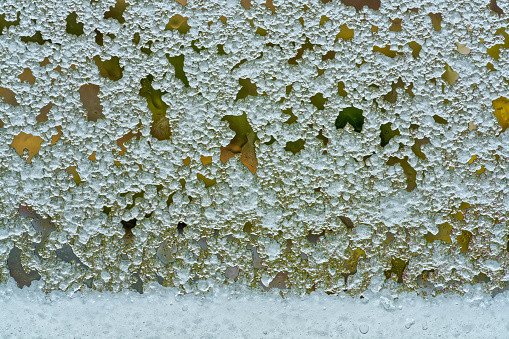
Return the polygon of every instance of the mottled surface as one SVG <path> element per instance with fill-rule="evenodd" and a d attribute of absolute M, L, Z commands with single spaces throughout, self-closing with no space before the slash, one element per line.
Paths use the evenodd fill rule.
<path fill-rule="evenodd" d="M 349 1 L 218 1 L 48 1 L 8 0 L 0 2 L 0 239 L 0 282 L 16 277 L 23 287 L 38 273 L 42 290 L 72 293 L 89 289 L 117 292 L 130 289 L 145 294 L 150 283 L 177 288 L 183 293 L 208 293 L 218 286 L 236 284 L 253 290 L 292 294 L 320 293 L 360 295 L 367 290 L 413 291 L 422 295 L 465 293 L 474 286 L 487 295 L 499 293 L 508 286 L 509 148 L 509 63 L 508 5 L 507 1 Z"/>

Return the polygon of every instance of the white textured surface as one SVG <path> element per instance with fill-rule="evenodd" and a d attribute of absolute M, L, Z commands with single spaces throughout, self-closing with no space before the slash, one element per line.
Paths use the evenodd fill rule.
<path fill-rule="evenodd" d="M 313 289 L 358 294 L 367 289 L 419 290 L 418 277 L 429 269 L 428 293 L 469 292 L 472 283 L 487 293 L 507 283 L 508 158 L 509 139 L 494 116 L 493 100 L 508 95 L 508 52 L 502 47 L 497 61 L 486 50 L 504 39 L 496 30 L 507 25 L 506 14 L 500 16 L 488 8 L 489 1 L 383 1 L 379 12 L 366 8 L 359 12 L 336 1 L 274 1 L 275 15 L 259 0 L 247 11 L 236 1 L 190 1 L 185 8 L 174 1 L 133 1 L 124 12 L 125 23 L 103 17 L 114 1 L 15 1 L 1 1 L 0 10 L 12 22 L 20 12 L 20 23 L 4 29 L 0 39 L 0 86 L 12 90 L 19 105 L 0 102 L 0 118 L 5 125 L 0 131 L 0 262 L 5 263 L 14 246 L 20 249 L 24 271 L 38 270 L 45 292 L 60 290 L 73 294 L 92 279 L 94 290 L 120 292 L 140 280 L 145 284 L 159 277 L 164 285 L 195 293 L 233 281 L 224 277 L 228 267 L 240 268 L 238 283 L 260 290 L 260 284 L 292 288 L 284 294 L 302 294 Z M 254 174 L 235 156 L 225 163 L 220 161 L 221 147 L 228 145 L 234 134 L 223 117 L 244 114 L 259 140 L 253 141 L 258 164 Z M 158 140 L 151 135 L 152 114 L 140 93 L 141 79 L 153 75 L 153 88 L 163 90 L 171 132 L 170 140 Z M 89 122 L 78 90 L 87 84 L 97 84 L 105 118 Z M 9 145 L 21 131 L 44 139 L 39 153 L 28 162 Z M 337 129 L 334 122 L 344 107 L 362 108 L 365 122 L 359 134 L 350 125 Z M 117 55 L 124 70 L 118 81 L 102 77 L 93 59 L 98 56 L 104 61 Z M 22 204 L 55 223 L 56 230 L 46 235 L 17 210 Z M 416 172 L 416 188 L 407 192 L 407 176 L 400 165 L 388 165 L 393 158 L 406 159 Z M 451 226 L 450 241 L 427 242 L 424 236 L 447 221 Z M 189 31 L 164 30 L 169 18 L 178 13 L 188 17 Z M 69 264 L 57 258 L 56 251 L 68 243 L 83 265 Z M 185 55 L 184 71 L 189 82 L 188 88 L 165 56 Z M 236 100 L 242 78 L 257 85 L 259 95 Z M 74 11 L 85 32 L 79 36 L 66 33 L 66 17 Z M 388 123 L 400 132 L 384 148 L 380 144 L 380 127 Z M 126 243 L 121 222 L 137 218 L 133 241 Z M 386 280 L 385 274 L 397 259 L 409 263 L 405 270 Z M 37 30 L 50 41 L 43 44 L 21 42 L 21 37 L 34 35 Z M 314 47 L 305 50 L 296 65 L 288 63 L 307 38 Z M 400 77 L 408 91 L 398 87 L 395 103 L 384 99 Z M 464 230 L 473 234 L 467 250 L 462 252 L 457 238 Z M 355 32 L 352 40 L 335 39 L 343 23 Z M 296 154 L 284 150 L 287 143 L 303 139 L 305 148 Z M 420 159 L 412 148 L 416 139 L 430 138 Z M 126 143 L 124 155 L 116 141 L 130 132 L 142 134 Z M 321 111 L 311 104 L 311 98 L 318 93 L 329 99 Z M 37 123 L 36 117 L 49 102 L 54 103 L 45 122 Z M 441 31 L 434 30 L 429 13 L 442 13 Z M 387 45 L 400 54 L 392 58 L 372 50 Z M 36 79 L 33 85 L 18 78 L 28 66 Z M 441 77 L 450 66 L 460 76 L 454 83 Z M 403 19 L 401 32 L 389 31 L 393 19 Z M 216 179 L 217 185 L 206 188 L 198 175 Z M 74 165 L 82 181 L 78 186 L 67 169 Z M 416 59 L 408 43 L 414 41 L 423 46 Z M 6 282 L 10 275 L 7 265 L 0 265 L 0 278 Z M 462 202 L 470 203 L 461 220 L 455 217 Z M 292 108 L 298 123 L 287 124 L 287 109 Z M 471 49 L 470 54 L 460 54 L 456 46 L 461 42 Z M 348 230 L 340 220 L 344 215 L 352 220 L 353 228 Z M 315 244 L 307 239 L 308 234 L 324 234 Z M 166 258 L 155 255 L 166 240 Z M 103 33 L 103 46 L 96 44 L 96 29 Z M 58 125 L 63 129 L 59 140 L 51 144 Z M 242 231 L 246 222 L 252 222 L 252 236 Z M 204 166 L 199 157 L 212 156 L 212 164 Z M 177 231 L 179 221 L 188 224 L 181 236 Z M 396 235 L 390 245 L 384 242 L 389 231 Z M 338 93 L 338 82 L 344 82 L 345 97 Z M 329 51 L 337 52 L 332 60 L 321 59 Z M 509 14 L 509 4 L 499 1 L 499 7 Z M 320 132 L 330 140 L 326 146 L 317 136 Z M 265 36 L 255 33 L 258 26 L 268 30 Z M 223 45 L 227 55 L 218 55 L 218 45 Z M 140 43 L 133 43 L 134 33 L 140 33 Z M 436 115 L 446 120 L 447 124 L 436 123 Z M 331 20 L 319 25 L 322 14 Z M 41 243 L 36 256 L 32 243 Z M 470 166 L 467 162 L 474 154 L 478 157 Z M 228 19 L 225 25 L 218 19 L 222 14 Z M 144 192 L 133 204 L 133 194 Z M 142 52 L 150 43 L 151 55 Z M 51 64 L 40 66 L 46 56 Z M 102 210 L 111 207 L 108 217 Z M 88 160 L 95 151 L 96 161 Z"/>
<path fill-rule="evenodd" d="M 277 294 L 264 294 L 240 289 L 233 294 L 231 290 L 222 289 L 204 298 L 192 295 L 175 297 L 175 291 L 158 288 L 143 296 L 134 292 L 116 294 L 95 292 L 84 296 L 66 297 L 56 293 L 43 297 L 38 293 L 31 293 L 26 290 L 3 294 L 0 303 L 0 333 L 2 338 L 52 338 L 61 337 L 86 338 L 303 338 L 507 338 L 509 304 L 506 296 L 500 295 L 493 299 L 470 296 L 462 298 L 457 296 L 438 297 L 427 300 L 402 293 L 397 300 L 388 293 L 367 294 L 365 299 L 332 296 L 318 293 L 304 298 L 291 297 L 283 299 Z"/>

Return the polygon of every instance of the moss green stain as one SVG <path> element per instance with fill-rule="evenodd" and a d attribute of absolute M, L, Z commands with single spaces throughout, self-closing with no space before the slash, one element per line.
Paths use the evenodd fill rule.
<path fill-rule="evenodd" d="M 342 273 L 342 277 L 343 276 L 345 280 L 345 284 L 346 284 L 349 276 L 357 273 L 357 270 L 358 262 L 361 256 L 365 258 L 366 254 L 364 250 L 358 248 L 354 250 L 350 250 L 350 258 L 346 260 L 343 264 L 344 268 L 345 268 L 350 272 L 346 273 Z"/>
<path fill-rule="evenodd" d="M 406 157 L 404 159 L 400 159 L 396 157 L 390 157 L 386 165 L 393 166 L 396 164 L 400 164 L 406 176 L 407 180 L 406 179 L 407 185 L 406 190 L 409 192 L 413 191 L 417 186 L 416 180 L 416 176 L 417 172 L 416 171 L 408 162 L 408 156 L 404 156 Z"/>
<path fill-rule="evenodd" d="M 444 223 L 439 225 L 438 226 L 439 231 L 434 235 L 430 232 L 427 233 L 424 237 L 428 243 L 432 243 L 436 240 L 441 240 L 445 242 L 446 243 L 451 243 L 450 233 L 452 230 L 452 226 L 448 223 Z M 467 244 L 467 249 L 468 247 L 468 242 Z"/>
<path fill-rule="evenodd" d="M 290 141 L 286 143 L 285 150 L 285 151 L 292 152 L 294 155 L 300 152 L 304 147 L 305 142 L 303 139 L 299 139 L 295 141 Z"/>
<path fill-rule="evenodd" d="M 66 32 L 70 34 L 72 34 L 78 36 L 82 35 L 84 32 L 83 28 L 84 24 L 79 22 L 77 22 L 77 14 L 76 12 L 72 12 L 67 16 L 66 21 L 67 22 L 66 27 Z"/>
<path fill-rule="evenodd" d="M 116 20 L 120 23 L 123 24 L 125 21 L 124 17 L 123 19 L 123 14 L 128 5 L 129 4 L 126 4 L 124 0 L 117 0 L 115 6 L 110 6 L 110 7 L 109 11 L 105 12 L 104 17 L 104 19 L 112 18 Z"/>
<path fill-rule="evenodd" d="M 116 81 L 122 78 L 123 72 L 124 67 L 120 67 L 119 58 L 116 56 L 111 57 L 109 60 L 102 61 L 99 56 L 94 56 L 94 60 L 99 70 L 101 76 L 105 78 L 109 78 L 111 80 Z"/>
<path fill-rule="evenodd" d="M 475 283 L 487 283 L 491 282 L 491 280 L 489 276 L 482 272 L 478 273 L 480 274 L 475 275 L 473 280 L 474 280 Z"/>
<path fill-rule="evenodd" d="M 218 44 L 217 47 L 218 51 L 218 55 L 227 55 L 227 54 L 224 50 L 224 44 Z"/>
<path fill-rule="evenodd" d="M 309 50 L 312 51 L 314 47 L 314 46 L 309 40 L 309 38 L 306 38 L 306 41 L 301 46 L 298 50 L 296 55 L 288 60 L 288 63 L 294 65 L 298 65 L 298 64 L 297 60 L 301 59 L 305 50 Z"/>
<path fill-rule="evenodd" d="M 202 46 L 203 47 L 200 47 L 196 46 L 196 42 L 198 42 L 198 40 L 194 40 L 191 42 L 191 46 L 196 53 L 200 54 L 201 51 L 206 50 L 206 48 Z"/>
<path fill-rule="evenodd" d="M 126 209 L 129 210 L 135 207 L 136 203 L 136 199 L 139 198 L 144 198 L 145 191 L 141 191 L 133 194 L 132 199 L 132 203 L 127 205 L 126 204 Z M 128 194 L 120 194 L 120 196 L 125 196 Z M 130 193 L 129 191 L 128 193 Z"/>
<path fill-rule="evenodd" d="M 186 75 L 183 68 L 184 66 L 184 55 L 180 55 L 171 57 L 168 54 L 166 55 L 171 65 L 174 67 L 175 71 L 175 77 L 180 80 L 184 83 L 185 87 L 189 87 L 189 83 Z"/>
<path fill-rule="evenodd" d="M 233 150 L 231 151 L 235 153 L 240 153 L 241 149 L 248 141 L 248 135 L 255 134 L 247 119 L 246 113 L 242 114 L 244 115 L 239 116 L 235 116 L 229 115 L 225 116 L 220 120 L 227 121 L 230 129 L 236 133 L 234 137 L 230 143 L 231 146 L 238 150 L 237 152 Z"/>
<path fill-rule="evenodd" d="M 229 128 L 236 133 L 229 143 L 226 147 L 221 147 L 220 161 L 224 164 L 232 157 L 236 154 L 241 153 L 240 161 L 249 169 L 252 174 L 255 174 L 257 169 L 258 163 L 256 156 L 256 151 L 255 142 L 259 139 L 248 122 L 246 112 L 241 116 L 225 116 L 220 120 L 229 122 Z"/>
<path fill-rule="evenodd" d="M 246 97 L 250 95 L 253 96 L 257 96 L 258 95 L 257 88 L 256 84 L 252 83 L 250 79 L 239 79 L 239 83 L 241 86 L 241 88 L 237 94 L 235 101 L 246 98 Z"/>
<path fill-rule="evenodd" d="M 392 130 L 391 125 L 393 124 L 391 122 L 381 125 L 380 137 L 381 139 L 381 146 L 384 147 L 389 143 L 392 138 L 398 135 L 400 135 L 399 129 Z"/>
<path fill-rule="evenodd" d="M 433 118 L 436 123 L 441 124 L 448 124 L 447 120 L 437 115 L 434 115 Z"/>
<path fill-rule="evenodd" d="M 404 271 L 408 264 L 408 262 L 398 258 L 394 258 L 392 259 L 391 260 L 391 268 L 390 270 L 386 270 L 384 273 L 387 279 L 391 278 L 392 274 L 396 275 L 398 279 L 397 280 L 398 283 L 403 283 L 403 275 Z"/>
<path fill-rule="evenodd" d="M 133 44 L 138 45 L 140 41 L 141 38 L 139 32 L 136 32 L 134 35 L 132 40 Z"/>
<path fill-rule="evenodd" d="M 339 114 L 335 122 L 336 129 L 344 128 L 348 122 L 352 126 L 356 132 L 362 132 L 362 127 L 364 123 L 363 111 L 361 109 L 354 107 L 349 107 L 342 110 Z"/>
<path fill-rule="evenodd" d="M 501 44 L 497 44 L 487 49 L 487 53 L 492 57 L 497 60 L 499 59 L 500 55 L 500 48 L 508 49 L 509 47 L 509 35 L 505 30 L 505 28 L 499 28 L 495 33 L 495 35 L 501 34 L 504 38 L 504 42 Z"/>
<path fill-rule="evenodd" d="M 185 34 L 189 31 L 190 27 L 187 22 L 188 18 L 186 17 L 181 16 L 180 14 L 176 14 L 170 18 L 166 26 L 165 25 L 165 30 L 176 30 L 181 34 Z"/>
<path fill-rule="evenodd" d="M 150 56 L 152 53 L 151 49 L 150 49 L 153 43 L 152 41 L 148 41 L 147 43 L 147 47 L 142 47 L 141 46 L 140 51 L 143 53 Z"/>
<path fill-rule="evenodd" d="M 140 81 L 142 86 L 138 94 L 146 99 L 148 107 L 152 113 L 152 118 L 151 135 L 159 140 L 169 139 L 171 135 L 169 120 L 166 116 L 166 112 L 168 105 L 162 100 L 162 96 L 167 93 L 160 90 L 157 90 L 152 87 L 153 75 L 149 75 Z"/>
<path fill-rule="evenodd" d="M 338 92 L 337 90 L 338 95 L 343 96 L 341 97 L 346 97 L 348 95 L 346 91 L 345 90 L 345 85 L 343 81 L 340 81 L 338 84 Z"/>
<path fill-rule="evenodd" d="M 288 124 L 298 123 L 297 122 L 297 117 L 293 112 L 292 108 L 289 108 L 285 110 L 282 110 L 282 114 L 283 113 L 289 116 L 287 120 L 283 123 Z"/>
<path fill-rule="evenodd" d="M 50 42 L 50 40 L 44 40 L 40 31 L 36 31 L 33 36 L 23 36 L 20 38 L 22 42 L 28 43 L 31 42 L 38 43 L 36 44 L 42 45 L 46 42 Z"/>
<path fill-rule="evenodd" d="M 323 97 L 323 94 L 321 93 L 317 93 L 317 94 L 311 97 L 310 100 L 311 104 L 317 108 L 319 110 L 323 110 L 326 103 L 328 99 Z"/>
<path fill-rule="evenodd" d="M 199 173 L 197 173 L 197 178 L 205 184 L 205 188 L 211 187 L 216 185 L 217 183 L 216 178 L 210 179 Z"/>
<path fill-rule="evenodd" d="M 472 234 L 472 233 L 466 230 L 462 230 L 462 233 L 457 238 L 458 245 L 460 246 L 460 253 L 463 253 L 468 251 L 469 249 L 469 245 L 473 235 Z"/>
<path fill-rule="evenodd" d="M 0 14 L 0 35 L 4 34 L 3 33 L 4 28 L 10 28 L 8 27 L 15 25 L 13 26 L 19 25 L 20 21 L 20 14 L 18 11 L 17 15 L 17 19 L 15 21 L 11 21 L 5 20 L 5 14 Z"/>
<path fill-rule="evenodd" d="M 415 155 L 420 159 L 424 160 L 426 157 L 426 156 L 422 151 L 421 147 L 426 144 L 430 143 L 430 139 L 426 137 L 425 138 L 419 139 L 415 139 L 415 143 L 414 144 L 411 148 Z"/>

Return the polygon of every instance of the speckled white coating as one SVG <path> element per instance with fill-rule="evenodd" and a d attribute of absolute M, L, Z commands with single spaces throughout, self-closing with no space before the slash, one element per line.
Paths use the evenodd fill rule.
<path fill-rule="evenodd" d="M 0 163 L 0 262 L 5 263 L 13 246 L 21 248 L 24 271 L 38 270 L 44 292 L 86 290 L 85 281 L 93 277 L 93 289 L 117 292 L 128 288 L 140 278 L 143 284 L 156 280 L 185 292 L 201 293 L 212 286 L 232 283 L 224 274 L 228 267 L 240 268 L 237 283 L 260 290 L 280 272 L 288 273 L 282 293 L 304 293 L 314 289 L 358 295 L 367 289 L 422 290 L 416 279 L 426 270 L 435 270 L 428 278 L 433 287 L 428 293 L 468 292 L 474 282 L 487 294 L 509 281 L 507 247 L 509 139 L 494 115 L 493 100 L 509 95 L 509 53 L 502 47 L 497 61 L 486 50 L 504 39 L 496 30 L 507 25 L 507 16 L 488 9 L 489 1 L 383 1 L 378 11 L 365 7 L 360 12 L 337 1 L 274 1 L 275 15 L 259 0 L 247 11 L 238 1 L 189 1 L 185 7 L 174 1 L 132 1 L 123 13 L 124 23 L 103 17 L 115 1 L 4 1 L 0 3 L 0 10 L 10 22 L 20 13 L 20 24 L 4 28 L 0 40 L 0 86 L 15 92 L 17 107 L 0 101 Z M 235 136 L 223 116 L 245 114 L 258 139 L 255 143 L 257 170 L 253 175 L 237 156 L 224 163 L 220 160 L 221 149 Z M 152 114 L 140 93 L 141 80 L 152 74 L 153 88 L 162 90 L 172 134 L 168 141 L 151 137 Z M 41 233 L 32 227 L 31 220 L 18 214 L 18 206 L 30 206 L 57 226 L 35 256 L 32 243 L 41 241 Z M 89 122 L 78 91 L 83 84 L 97 84 L 104 118 Z M 9 145 L 20 132 L 42 137 L 42 147 L 29 164 Z M 342 109 L 353 106 L 362 109 L 365 122 L 359 134 L 349 124 L 337 130 L 335 121 Z M 116 55 L 124 72 L 117 82 L 101 76 L 93 59 L 97 55 L 104 61 Z M 408 193 L 406 176 L 400 164 L 386 165 L 390 158 L 406 159 L 416 173 L 416 188 Z M 61 261 L 54 252 L 68 243 L 86 267 Z M 408 262 L 400 283 L 384 275 L 395 258 Z M 185 55 L 184 71 L 190 85 L 186 88 L 166 56 Z M 444 222 L 451 224 L 450 242 L 427 242 L 423 235 L 437 233 Z M 164 30 L 169 18 L 176 14 L 188 17 L 189 31 Z M 383 148 L 380 144 L 380 126 L 389 122 L 400 132 Z M 66 17 L 74 11 L 85 32 L 79 36 L 66 33 Z M 256 83 L 258 95 L 235 100 L 245 77 Z M 124 242 L 122 222 L 137 218 L 131 242 Z M 467 251 L 461 253 L 457 238 L 464 230 L 473 233 Z M 165 240 L 172 257 L 165 265 L 155 253 Z M 383 99 L 400 77 L 406 88 L 398 88 L 395 103 Z M 312 45 L 294 65 L 288 63 L 307 38 Z M 343 23 L 355 31 L 352 40 L 335 39 Z M 33 35 L 38 30 L 49 43 L 23 43 L 20 37 Z M 305 140 L 304 149 L 295 154 L 284 149 L 288 141 Z M 117 140 L 130 132 L 142 134 L 124 143 L 127 151 L 121 155 Z M 36 117 L 47 103 L 54 103 L 45 122 L 37 123 Z M 320 111 L 309 100 L 319 92 L 328 100 Z M 435 31 L 428 13 L 442 13 L 441 31 Z M 346 283 L 343 275 L 352 272 L 352 253 L 357 249 L 364 251 Z M 448 66 L 460 76 L 452 85 L 442 77 Z M 431 141 L 421 147 L 424 160 L 412 150 L 416 138 Z M 373 50 L 374 45 L 399 52 L 393 59 Z M 18 76 L 29 67 L 36 83 L 21 82 Z M 206 188 L 197 174 L 216 179 L 217 185 Z M 462 202 L 470 203 L 462 221 L 455 217 Z M 74 165 L 82 182 L 78 186 L 66 169 Z M 416 59 L 408 43 L 414 41 L 423 47 Z M 402 31 L 388 30 L 395 18 L 402 19 Z M 10 279 L 8 265 L 0 265 L 1 281 Z M 288 107 L 297 118 L 297 123 L 286 124 Z M 459 54 L 456 43 L 465 43 L 471 53 Z M 349 230 L 338 217 L 347 216 L 355 226 Z M 478 284 L 474 277 L 484 273 L 491 281 Z M 326 231 L 315 244 L 305 237 Z M 104 34 L 103 46 L 96 44 L 96 29 Z M 254 246 L 262 264 L 253 266 L 256 255 L 247 246 Z M 509 3 L 498 1 L 498 7 L 509 14 Z M 343 82 L 347 96 L 338 95 L 338 82 Z M 62 130 L 60 139 L 51 146 L 58 125 Z M 181 236 L 177 231 L 179 221 L 188 224 Z M 212 156 L 212 163 L 204 166 L 199 157 Z M 332 60 L 321 60 L 328 51 L 337 52 Z M 388 231 L 396 235 L 392 243 L 384 243 Z M 152 40 L 150 56 L 140 51 Z M 246 222 L 252 223 L 251 236 L 243 231 Z M 317 136 L 320 132 L 329 140 L 326 146 Z M 436 123 L 434 115 L 444 118 L 448 124 Z M 130 209 L 134 193 L 143 192 Z M 256 33 L 257 26 L 268 31 L 265 36 Z M 135 32 L 140 34 L 139 44 L 132 43 Z M 224 45 L 225 55 L 218 55 L 218 45 Z M 331 19 L 320 26 L 322 14 Z M 47 56 L 51 64 L 39 66 Z M 112 208 L 108 216 L 103 211 L 104 206 Z"/>

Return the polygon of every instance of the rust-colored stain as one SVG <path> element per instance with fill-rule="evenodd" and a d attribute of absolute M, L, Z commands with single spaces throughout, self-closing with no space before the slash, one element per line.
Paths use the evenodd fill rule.
<path fill-rule="evenodd" d="M 42 68 L 43 67 L 51 63 L 48 57 L 46 57 L 42 60 L 44 61 L 40 61 L 39 64 Z"/>
<path fill-rule="evenodd" d="M 51 146 L 55 145 L 60 138 L 61 138 L 62 132 L 62 127 L 60 126 L 56 126 L 57 134 L 52 136 Z"/>
<path fill-rule="evenodd" d="M 256 156 L 255 141 L 258 140 L 256 133 L 252 129 L 247 119 L 247 115 L 245 113 L 241 116 L 225 116 L 222 120 L 228 122 L 231 129 L 237 133 L 231 140 L 229 144 L 225 147 L 221 147 L 220 159 L 223 164 L 225 163 L 236 154 L 241 153 L 240 161 L 249 169 L 252 174 L 256 174 L 258 163 Z"/>
<path fill-rule="evenodd" d="M 125 135 L 117 140 L 117 146 L 118 144 L 121 148 L 121 151 L 119 151 L 119 154 L 122 155 L 126 152 L 126 148 L 124 145 L 124 143 L 128 141 L 134 137 L 136 137 L 136 140 L 139 140 L 141 136 L 141 132 L 134 133 L 131 131 Z"/>
<path fill-rule="evenodd" d="M 212 156 L 201 156 L 201 161 L 204 166 L 206 166 L 208 164 L 212 163 Z"/>
<path fill-rule="evenodd" d="M 347 6 L 352 6 L 358 11 L 362 10 L 363 7 L 366 6 L 371 9 L 375 10 L 379 10 L 381 4 L 381 0 L 341 0 L 342 3 Z"/>
<path fill-rule="evenodd" d="M 265 4 L 266 7 L 271 10 L 274 15 L 276 11 L 276 8 L 273 3 L 273 0 L 267 0 Z"/>
<path fill-rule="evenodd" d="M 442 17 L 441 13 L 429 13 L 429 17 L 430 17 L 435 31 L 440 31 L 442 28 L 441 24 L 442 22 Z"/>

